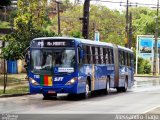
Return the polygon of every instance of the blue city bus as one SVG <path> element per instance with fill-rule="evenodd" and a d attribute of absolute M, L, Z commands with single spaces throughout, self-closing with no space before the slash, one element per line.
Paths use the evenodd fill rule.
<path fill-rule="evenodd" d="M 57 95 L 57 93 L 67 93 L 71 95 L 77 94 L 82 95 L 87 98 L 93 92 L 99 90 L 104 90 L 106 94 L 109 92 L 110 88 L 114 88 L 118 91 L 125 92 L 129 88 L 133 87 L 134 77 L 133 79 L 134 70 L 133 51 L 127 48 L 116 45 L 109 43 L 95 41 L 77 38 L 61 37 L 42 37 L 40 38 L 36 38 L 31 41 L 29 49 L 29 53 L 27 58 L 28 64 L 28 74 L 30 90 L 30 94 L 34 94 L 38 93 L 43 94 L 44 98 L 46 98 Z"/>

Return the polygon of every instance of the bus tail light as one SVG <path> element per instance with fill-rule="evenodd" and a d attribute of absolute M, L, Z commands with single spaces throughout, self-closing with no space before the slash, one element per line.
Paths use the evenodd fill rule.
<path fill-rule="evenodd" d="M 74 84 L 77 80 L 77 77 L 75 77 L 73 78 L 66 83 L 65 85 L 70 85 Z"/>
<path fill-rule="evenodd" d="M 29 78 L 30 83 L 32 83 L 32 84 L 37 86 L 38 85 L 40 84 L 36 82 L 33 78 Z"/>

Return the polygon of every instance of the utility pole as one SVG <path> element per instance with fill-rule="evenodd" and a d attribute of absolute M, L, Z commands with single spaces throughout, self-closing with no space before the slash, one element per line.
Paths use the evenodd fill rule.
<path fill-rule="evenodd" d="M 157 47 L 158 37 L 158 23 L 159 9 L 159 0 L 157 0 L 157 11 L 156 22 L 155 33 L 155 37 L 154 35 L 155 39 L 154 50 L 154 54 L 153 67 L 153 75 L 156 75 L 157 73 L 157 67 L 156 69 L 157 65 L 157 55 L 158 51 Z"/>
<path fill-rule="evenodd" d="M 57 4 L 57 8 L 58 20 L 58 35 L 62 34 L 61 33 L 60 26 L 60 6 L 61 2 L 57 1 L 55 1 Z"/>
<path fill-rule="evenodd" d="M 130 14 L 129 18 L 130 16 L 129 21 L 129 48 L 133 47 L 132 46 L 132 12 L 130 12 Z"/>
<path fill-rule="evenodd" d="M 126 11 L 126 22 L 125 35 L 125 47 L 128 47 L 128 40 L 129 42 L 128 37 L 129 39 L 128 32 L 128 9 L 129 5 L 127 4 L 129 4 L 129 0 L 127 0 Z"/>
<path fill-rule="evenodd" d="M 90 0 L 85 0 L 84 4 L 83 13 L 83 18 L 81 18 L 83 19 L 79 18 L 84 21 L 83 22 L 82 34 L 85 39 L 88 39 L 89 33 L 89 12 L 90 4 Z"/>

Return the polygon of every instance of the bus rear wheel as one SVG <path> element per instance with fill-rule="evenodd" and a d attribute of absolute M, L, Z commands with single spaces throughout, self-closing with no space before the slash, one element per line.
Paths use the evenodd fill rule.
<path fill-rule="evenodd" d="M 106 85 L 105 94 L 109 94 L 110 90 L 110 81 L 109 76 L 106 81 Z"/>
<path fill-rule="evenodd" d="M 124 87 L 122 87 L 122 92 L 126 92 L 128 87 L 128 82 L 127 77 L 125 80 Z"/>

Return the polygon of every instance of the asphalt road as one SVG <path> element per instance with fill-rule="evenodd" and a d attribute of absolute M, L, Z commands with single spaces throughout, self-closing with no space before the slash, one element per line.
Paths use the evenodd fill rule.
<path fill-rule="evenodd" d="M 29 95 L 17 97 L 4 98 L 0 98 L 0 113 L 27 114 L 41 114 L 39 113 L 46 114 L 129 114 L 140 114 L 145 113 L 151 110 L 160 106 L 160 80 L 158 77 L 157 79 L 153 78 L 135 78 L 137 81 L 132 89 L 129 90 L 125 93 L 118 93 L 114 90 L 111 90 L 111 93 L 108 95 L 102 95 L 104 94 L 97 95 L 88 99 L 84 100 L 71 99 L 63 95 L 59 95 L 57 99 L 44 100 L 42 99 L 42 95 Z"/>

